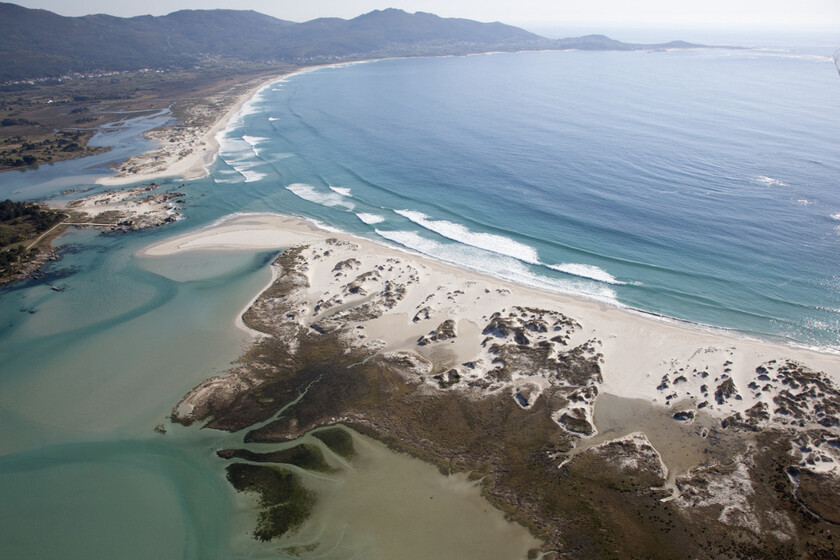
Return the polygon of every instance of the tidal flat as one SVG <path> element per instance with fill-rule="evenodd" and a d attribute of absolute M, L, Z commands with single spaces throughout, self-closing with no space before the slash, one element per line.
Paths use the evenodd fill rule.
<path fill-rule="evenodd" d="M 232 432 L 246 446 L 297 445 L 311 433 L 340 424 L 422 461 L 445 475 L 475 481 L 486 505 L 522 525 L 541 545 L 521 549 L 531 557 L 686 557 L 714 558 L 720 555 L 784 558 L 803 548 L 833 554 L 835 528 L 829 518 L 816 518 L 802 502 L 809 498 L 819 510 L 834 478 L 819 466 L 837 461 L 835 416 L 840 396 L 833 380 L 838 364 L 833 356 L 721 335 L 628 312 L 501 283 L 348 236 L 322 231 L 305 221 L 279 216 L 237 218 L 149 250 L 152 254 L 189 254 L 205 235 L 227 251 L 245 248 L 260 228 L 288 232 L 293 245 L 273 261 L 273 281 L 243 314 L 244 324 L 259 335 L 234 368 L 199 385 L 172 408 L 174 422 Z M 363 500 L 349 488 L 334 496 L 317 490 L 311 517 L 277 540 L 277 545 L 296 538 L 296 553 L 338 546 L 315 521 L 318 513 L 357 505 Z M 814 472 L 799 500 L 788 475 L 790 467 Z M 338 472 L 363 459 L 323 454 Z M 392 550 L 387 537 L 370 538 L 370 555 Z M 377 525 L 376 507 L 349 517 Z M 349 530 L 340 543 L 374 530 L 369 527 Z M 311 480 L 326 484 L 331 474 L 320 473 Z M 829 374 L 804 364 L 823 366 Z"/>

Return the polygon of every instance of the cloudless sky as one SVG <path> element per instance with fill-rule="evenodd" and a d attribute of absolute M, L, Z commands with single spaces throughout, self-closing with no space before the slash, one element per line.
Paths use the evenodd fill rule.
<path fill-rule="evenodd" d="M 41 8 L 67 16 L 101 13 L 124 17 L 147 14 L 162 15 L 182 9 L 212 9 L 217 8 L 250 9 L 279 18 L 299 22 L 321 17 L 351 18 L 375 9 L 398 8 L 411 12 L 422 11 L 434 13 L 443 17 L 460 17 L 484 21 L 500 21 L 513 24 L 534 23 L 601 23 L 607 25 L 649 26 L 750 27 L 836 27 L 840 36 L 840 0 L 320 0 L 145 0 L 141 2 L 117 2 L 107 0 L 11 0 L 15 3 L 31 8 Z"/>

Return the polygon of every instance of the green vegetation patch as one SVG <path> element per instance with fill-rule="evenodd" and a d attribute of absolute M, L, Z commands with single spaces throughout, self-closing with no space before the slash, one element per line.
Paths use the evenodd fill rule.
<path fill-rule="evenodd" d="M 63 216 L 61 212 L 46 209 L 36 204 L 28 202 L 15 202 L 10 200 L 0 201 L 0 247 L 5 249 L 10 245 L 23 242 L 35 237 L 60 222 Z"/>
<path fill-rule="evenodd" d="M 10 169 L 37 165 L 98 154 L 111 149 L 103 147 L 90 147 L 86 145 L 95 132 L 91 131 L 52 131 L 40 130 L 36 126 L 33 134 L 24 136 L 18 135 L 3 138 L 0 144 L 0 171 Z M 33 128 L 34 123 L 20 119 L 29 125 L 28 128 Z M 1 122 L 11 122 L 8 118 Z"/>
<path fill-rule="evenodd" d="M 259 515 L 254 537 L 262 541 L 270 541 L 300 527 L 310 515 L 315 502 L 315 496 L 313 492 L 305 488 L 295 474 L 287 470 L 275 467 L 252 465 L 241 463 L 235 463 L 227 466 L 227 479 L 238 491 L 258 494 L 260 506 L 264 508 Z"/>
<path fill-rule="evenodd" d="M 33 242 L 42 234 L 60 222 L 64 218 L 64 213 L 44 208 L 31 202 L 15 202 L 10 200 L 0 201 L 0 279 L 11 278 L 38 256 L 39 252 L 35 247 L 30 248 L 26 245 Z"/>
<path fill-rule="evenodd" d="M 230 459 L 237 458 L 255 462 L 267 462 L 293 465 L 306 470 L 326 473 L 335 471 L 325 460 L 322 450 L 316 445 L 303 443 L 290 448 L 278 451 L 266 453 L 259 453 L 244 449 L 232 450 L 225 450 L 218 452 L 219 456 Z"/>
<path fill-rule="evenodd" d="M 333 452 L 346 459 L 352 458 L 355 454 L 355 450 L 352 437 L 348 431 L 338 427 L 333 427 L 315 432 L 311 435 L 320 440 Z"/>

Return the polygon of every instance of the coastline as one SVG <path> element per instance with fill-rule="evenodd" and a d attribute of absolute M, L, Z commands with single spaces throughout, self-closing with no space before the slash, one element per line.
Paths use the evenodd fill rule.
<path fill-rule="evenodd" d="M 764 550 L 803 537 L 803 512 L 790 507 L 789 476 L 803 476 L 816 492 L 798 499 L 803 508 L 819 507 L 840 476 L 840 451 L 835 444 L 840 436 L 840 359 L 835 355 L 721 333 L 594 301 L 518 285 L 349 234 L 326 230 L 303 218 L 273 214 L 238 215 L 144 248 L 138 255 L 176 258 L 181 252 L 284 250 L 272 266 L 272 281 L 241 316 L 242 325 L 259 335 L 234 368 L 197 386 L 172 408 L 172 422 L 244 434 L 244 444 L 288 442 L 325 426 L 344 425 L 451 473 L 466 472 L 483 480 L 484 497 L 544 541 L 543 552 L 567 550 L 572 526 L 595 538 L 606 522 L 622 542 L 642 556 L 672 537 L 669 523 L 676 519 L 687 530 L 710 530 L 720 551 L 747 529 Z M 643 524 L 654 544 L 637 542 L 639 527 L 622 525 L 633 515 L 671 521 Z M 581 508 L 580 484 L 602 497 Z M 275 415 L 295 396 L 293 414 Z M 597 557 L 598 546 L 574 557 Z"/>
<path fill-rule="evenodd" d="M 260 89 L 290 74 L 284 74 L 270 78 L 251 88 L 237 97 L 236 101 L 207 129 L 193 132 L 194 137 L 189 140 L 198 144 L 198 148 L 192 148 L 182 142 L 174 142 L 173 153 L 178 154 L 187 147 L 191 148 L 189 154 L 184 157 L 171 157 L 164 160 L 163 167 L 147 173 L 120 173 L 98 179 L 95 183 L 106 186 L 122 186 L 136 183 L 151 182 L 170 177 L 179 177 L 185 180 L 200 178 L 207 175 L 206 168 L 215 160 L 219 146 L 216 136 L 227 127 L 228 123 L 240 110 Z M 159 145 L 152 150 L 134 157 L 143 165 L 158 160 L 154 153 L 163 146 L 163 140 L 157 139 Z M 164 127 L 155 131 L 167 130 Z"/>
<path fill-rule="evenodd" d="M 812 363 L 816 369 L 824 369 L 840 386 L 840 357 L 827 349 L 818 349 L 774 341 L 723 329 L 693 323 L 630 308 L 620 307 L 583 297 L 551 292 L 507 281 L 430 258 L 415 252 L 351 234 L 324 229 L 314 222 L 305 218 L 276 214 L 252 214 L 224 219 L 210 226 L 147 247 L 138 254 L 153 256 L 171 256 L 183 251 L 197 250 L 210 251 L 244 251 L 285 249 L 307 243 L 332 238 L 362 245 L 367 251 L 380 253 L 383 258 L 409 258 L 431 268 L 436 273 L 463 277 L 465 282 L 478 281 L 488 284 L 497 284 L 509 290 L 521 293 L 530 300 L 550 302 L 565 310 L 566 314 L 579 316 L 589 323 L 597 323 L 591 329 L 592 333 L 600 333 L 605 339 L 615 335 L 611 331 L 637 332 L 640 338 L 660 341 L 660 345 L 673 344 L 672 350 L 692 348 L 691 352 L 704 345 L 724 347 L 735 343 L 753 360 L 787 357 Z M 630 356 L 638 349 L 615 347 L 615 357 L 624 363 L 637 362 L 633 369 L 623 369 L 621 376 L 605 374 L 605 391 L 631 398 L 655 398 L 657 393 L 642 389 L 641 381 L 654 378 L 651 372 L 660 370 L 657 357 L 639 363 L 638 356 Z"/>
<path fill-rule="evenodd" d="M 190 180 L 206 177 L 208 173 L 207 168 L 214 162 L 219 150 L 218 135 L 227 129 L 231 121 L 249 101 L 253 99 L 260 91 L 274 83 L 292 76 L 320 69 L 370 62 L 383 59 L 368 60 L 309 66 L 303 67 L 266 79 L 239 95 L 229 108 L 206 129 L 196 126 L 192 126 L 185 137 L 164 141 L 170 127 L 163 127 L 149 131 L 148 135 L 157 141 L 158 145 L 151 150 L 122 162 L 121 167 L 132 166 L 155 169 L 138 173 L 125 171 L 119 171 L 113 175 L 98 179 L 95 183 L 105 186 L 123 186 L 131 184 L 152 182 L 167 178 L 178 177 L 184 180 Z"/>
<path fill-rule="evenodd" d="M 233 214 L 199 230 L 170 237 L 137 253 L 171 259 L 170 266 L 177 266 L 183 251 L 287 251 L 269 266 L 270 278 L 234 317 L 220 315 L 222 325 L 248 332 L 240 358 L 225 373 L 203 381 L 172 408 L 171 422 L 226 430 L 225 444 L 244 447 L 236 458 L 274 463 L 265 469 L 287 469 L 285 461 L 264 452 L 295 440 L 311 444 L 318 430 L 346 427 L 437 467 L 443 475 L 474 481 L 487 501 L 542 542 L 542 558 L 632 557 L 790 557 L 797 550 L 840 551 L 824 540 L 840 523 L 834 509 L 840 475 L 839 426 L 823 423 L 840 416 L 836 388 L 840 383 L 840 359 L 834 354 L 575 296 L 544 291 L 446 263 L 387 242 L 341 232 L 304 218 L 274 214 Z M 220 148 L 215 141 L 252 97 L 243 96 L 213 125 L 217 131 L 191 167 L 196 176 L 204 175 Z M 178 432 L 160 415 L 161 434 Z M 347 461 L 342 467 L 361 472 L 364 466 Z M 248 91 L 254 94 L 287 74 Z M 261 511 L 253 499 L 248 511 Z"/>
<path fill-rule="evenodd" d="M 760 539 L 768 530 L 780 541 L 803 538 L 796 512 L 787 509 L 784 519 L 773 517 L 792 486 L 795 499 L 808 512 L 820 499 L 796 495 L 800 472 L 824 495 L 840 478 L 837 413 L 840 409 L 840 357 L 835 353 L 769 340 L 575 296 L 544 291 L 461 268 L 398 247 L 336 231 L 295 216 L 249 214 L 228 216 L 205 228 L 147 247 L 140 255 L 174 256 L 183 251 L 246 251 L 287 249 L 271 267 L 272 279 L 234 322 L 255 341 L 235 368 L 198 386 L 173 407 L 173 422 L 245 433 L 244 443 L 285 442 L 324 427 L 342 424 L 450 472 L 467 471 L 488 479 L 483 489 L 488 500 L 545 540 L 544 550 L 563 550 L 564 531 L 546 512 L 552 499 L 574 500 L 557 489 L 535 497 L 520 482 L 531 475 L 528 486 L 540 487 L 557 475 L 586 478 L 594 460 L 596 472 L 622 465 L 598 492 L 635 481 L 635 498 L 662 513 L 696 516 L 689 526 L 698 529 L 713 519 L 722 522 L 721 543 L 745 527 Z M 515 454 L 475 449 L 476 439 L 492 431 L 495 446 L 514 448 L 520 423 L 527 427 L 523 452 L 540 466 L 521 466 Z M 310 369 L 314 356 L 331 364 L 329 374 L 350 396 L 337 393 Z M 277 412 L 276 403 L 300 392 L 293 417 L 270 420 Z M 291 355 L 308 371 L 277 378 Z M 464 408 L 469 429 L 458 434 L 453 427 L 464 421 L 453 409 Z M 611 495 L 622 516 L 634 507 Z M 332 372 L 345 368 L 365 371 L 348 377 Z M 399 396 L 356 397 L 371 390 Z M 763 472 L 768 464 L 780 465 L 768 479 Z M 769 493 L 776 488 L 767 503 L 752 497 Z M 830 513 L 819 521 L 837 522 Z M 397 372 L 381 378 L 383 370 Z"/>

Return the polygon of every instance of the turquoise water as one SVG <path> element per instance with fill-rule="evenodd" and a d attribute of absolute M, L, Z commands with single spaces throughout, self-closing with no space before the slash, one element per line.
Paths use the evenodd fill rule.
<path fill-rule="evenodd" d="M 268 280 L 269 253 L 203 254 L 154 259 L 135 256 L 143 246 L 237 212 L 274 211 L 310 217 L 337 228 L 404 246 L 460 265 L 524 283 L 712 325 L 837 349 L 840 330 L 840 193 L 839 189 L 840 81 L 827 51 L 803 50 L 599 53 L 565 52 L 386 61 L 321 70 L 289 78 L 265 89 L 232 124 L 210 177 L 188 183 L 185 220 L 156 231 L 114 237 L 74 230 L 61 237 L 63 260 L 48 266 L 43 280 L 0 288 L 0 493 L 0 541 L 13 558 L 216 558 L 270 554 L 242 539 L 241 506 L 222 478 L 223 464 L 213 456 L 224 435 L 168 426 L 165 416 L 182 395 L 206 377 L 223 372 L 248 342 L 233 319 Z M 70 187 L 88 188 L 109 158 L 0 175 L 0 196 L 21 199 L 51 197 Z M 118 132 L 125 154 L 144 149 L 136 134 L 163 116 L 132 121 Z M 170 429 L 164 437 L 153 430 L 161 422 Z"/>

